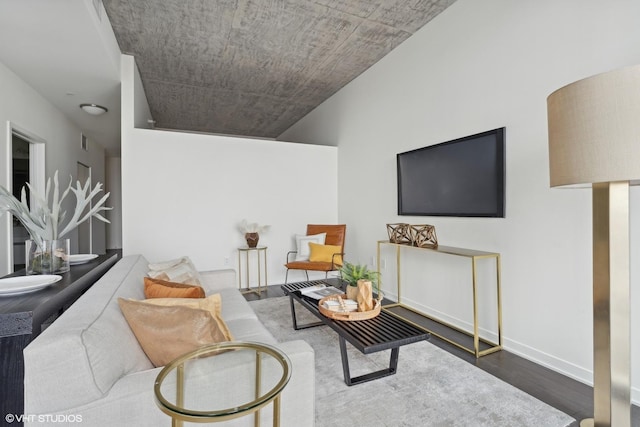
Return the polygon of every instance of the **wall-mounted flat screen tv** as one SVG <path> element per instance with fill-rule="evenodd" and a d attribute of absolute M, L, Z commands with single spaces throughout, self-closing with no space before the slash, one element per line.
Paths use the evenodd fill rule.
<path fill-rule="evenodd" d="M 480 217 L 505 217 L 505 127 L 397 154 L 398 215 L 427 216 Z"/>

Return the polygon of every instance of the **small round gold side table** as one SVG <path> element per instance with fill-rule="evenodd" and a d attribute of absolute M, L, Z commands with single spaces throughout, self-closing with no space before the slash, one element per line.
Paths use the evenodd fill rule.
<path fill-rule="evenodd" d="M 238 247 L 238 274 L 239 288 L 243 294 L 252 292 L 261 295 L 262 281 L 262 269 L 264 269 L 264 275 L 265 287 L 268 286 L 267 269 L 267 246 L 247 247 L 248 246 Z M 255 252 L 257 261 L 257 289 L 250 289 L 250 262 L 253 257 L 249 257 L 251 252 Z M 245 270 L 245 287 L 242 286 L 243 279 L 242 268 L 242 260 L 241 253 L 245 253 L 245 260 L 244 264 Z M 261 264 L 261 253 L 264 259 L 264 264 Z"/>
<path fill-rule="evenodd" d="M 154 385 L 154 391 L 156 403 L 161 410 L 172 418 L 172 426 L 177 427 L 182 426 L 184 421 L 202 423 L 223 421 L 237 418 L 254 413 L 256 427 L 260 425 L 260 410 L 273 401 L 273 427 L 280 427 L 280 395 L 291 377 L 290 360 L 284 353 L 272 346 L 260 343 L 250 342 L 225 342 L 205 346 L 176 358 L 162 369 L 156 378 Z M 244 350 L 253 350 L 255 354 L 255 399 L 249 402 L 222 409 L 210 410 L 195 410 L 184 407 L 185 385 L 185 362 L 190 362 L 210 356 L 215 358 L 218 353 L 232 351 L 241 351 Z M 263 360 L 264 356 L 269 356 L 279 364 L 282 370 L 280 378 L 272 388 L 262 392 L 262 378 Z M 175 403 L 170 402 L 162 393 L 161 388 L 165 379 L 174 369 L 176 373 L 176 396 Z"/>

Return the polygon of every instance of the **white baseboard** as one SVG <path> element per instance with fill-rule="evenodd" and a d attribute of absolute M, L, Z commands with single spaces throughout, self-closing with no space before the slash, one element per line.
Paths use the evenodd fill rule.
<path fill-rule="evenodd" d="M 473 334 L 473 324 L 467 321 L 457 318 L 408 298 L 403 298 L 403 304 L 408 306 L 440 321 L 446 323 L 471 334 Z M 496 330 L 493 331 L 480 327 L 479 332 L 480 337 L 495 343 L 498 343 L 497 326 L 497 318 L 496 320 Z M 388 298 L 397 301 L 397 295 L 385 294 Z"/>
<path fill-rule="evenodd" d="M 530 346 L 508 338 L 503 335 L 503 348 L 510 352 L 575 380 L 593 387 L 592 379 L 593 375 L 592 370 L 584 368 L 575 364 L 538 350 Z M 407 298 L 403 298 L 403 303 L 434 318 L 450 324 L 466 331 L 472 331 L 474 326 L 470 323 L 456 318 Z M 480 336 L 494 342 L 498 340 L 496 332 L 481 328 L 480 332 Z M 636 387 L 631 387 L 631 400 L 633 404 L 640 406 L 640 388 Z M 397 294 L 385 293 L 385 297 L 391 300 L 397 301 Z"/>
<path fill-rule="evenodd" d="M 544 352 L 540 351 L 525 344 L 503 337 L 503 348 L 510 352 L 568 377 L 593 387 L 593 371 L 582 367 Z M 640 388 L 636 387 L 631 387 L 631 400 L 633 404 L 640 406 Z"/>

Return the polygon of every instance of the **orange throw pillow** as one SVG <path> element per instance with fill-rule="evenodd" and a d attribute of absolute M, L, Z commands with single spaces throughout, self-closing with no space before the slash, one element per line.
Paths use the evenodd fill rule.
<path fill-rule="evenodd" d="M 203 287 L 184 284 L 176 283 L 144 276 L 144 288 L 145 298 L 149 299 L 152 298 L 205 298 L 205 293 Z"/>

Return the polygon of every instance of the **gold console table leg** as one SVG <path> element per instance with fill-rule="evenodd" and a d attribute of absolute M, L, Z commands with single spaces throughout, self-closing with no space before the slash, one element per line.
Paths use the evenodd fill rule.
<path fill-rule="evenodd" d="M 399 314 L 392 312 L 390 314 L 397 316 L 434 335 L 476 356 L 476 358 L 498 351 L 502 350 L 502 340 L 501 275 L 500 254 L 469 249 L 444 246 L 428 247 L 420 247 L 386 241 L 378 241 L 377 252 L 378 272 L 380 273 L 381 254 L 381 244 L 388 244 L 396 247 L 396 258 L 397 302 L 383 306 L 387 308 L 400 307 L 441 324 L 473 338 L 473 347 L 465 346 L 443 335 L 422 326 Z M 473 310 L 473 332 L 467 331 L 433 317 L 402 303 L 401 260 L 401 248 L 429 251 L 445 254 L 470 258 L 471 262 Z M 497 343 L 480 337 L 478 295 L 477 262 L 481 259 L 494 259 L 496 263 L 496 288 L 497 310 Z M 481 351 L 481 344 L 485 344 L 489 347 Z"/>

